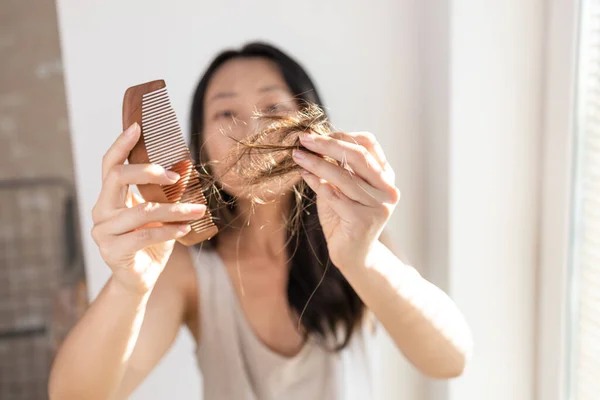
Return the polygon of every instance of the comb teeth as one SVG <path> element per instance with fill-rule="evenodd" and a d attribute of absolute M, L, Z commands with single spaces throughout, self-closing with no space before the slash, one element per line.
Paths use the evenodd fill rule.
<path fill-rule="evenodd" d="M 150 162 L 158 164 L 169 170 L 176 163 L 186 159 L 192 159 L 178 123 L 176 115 L 170 103 L 166 87 L 159 90 L 142 95 L 142 127 L 144 136 L 144 140 Z"/>
<path fill-rule="evenodd" d="M 180 180 L 172 185 L 162 186 L 162 190 L 169 201 L 175 203 L 190 203 L 207 204 L 203 191 L 199 175 L 195 168 L 177 119 L 175 112 L 171 105 L 166 87 L 155 91 L 147 93 L 142 96 L 142 133 L 149 161 L 176 172 L 181 176 Z M 213 222 L 211 213 L 208 209 L 203 218 L 190 222 L 190 226 L 194 231 L 198 232 L 215 226 Z"/>

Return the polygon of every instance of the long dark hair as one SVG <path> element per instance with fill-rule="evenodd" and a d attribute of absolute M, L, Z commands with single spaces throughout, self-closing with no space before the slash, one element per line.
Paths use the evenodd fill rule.
<path fill-rule="evenodd" d="M 356 326 L 360 324 L 364 311 L 364 304 L 342 274 L 331 262 L 323 232 L 318 217 L 314 192 L 305 186 L 296 189 L 302 191 L 301 196 L 296 196 L 296 205 L 302 210 L 298 232 L 288 232 L 287 251 L 291 261 L 287 289 L 288 304 L 298 315 L 302 314 L 301 323 L 306 335 L 314 334 L 329 342 L 333 338 L 335 350 L 340 350 L 347 345 Z M 200 166 L 210 173 L 209 160 L 203 149 L 203 137 L 204 103 L 207 87 L 213 75 L 223 64 L 232 59 L 261 57 L 272 61 L 278 65 L 285 81 L 299 104 L 308 102 L 323 106 L 315 86 L 306 71 L 293 59 L 275 47 L 264 43 L 249 43 L 239 50 L 228 50 L 221 53 L 214 59 L 200 80 L 194 95 L 191 110 L 191 150 Z M 209 207 L 224 230 L 235 214 L 235 199 L 221 188 L 207 195 Z M 217 244 L 218 235 L 211 240 L 213 246 Z M 229 206 L 223 207 L 224 201 Z M 315 290 L 322 278 L 319 288 Z"/>

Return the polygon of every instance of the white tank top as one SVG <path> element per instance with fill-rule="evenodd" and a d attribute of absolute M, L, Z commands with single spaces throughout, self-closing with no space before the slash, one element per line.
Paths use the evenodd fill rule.
<path fill-rule="evenodd" d="M 286 357 L 272 351 L 256 336 L 245 316 L 224 265 L 216 251 L 205 249 L 198 251 L 192 249 L 191 254 L 197 270 L 200 308 L 200 341 L 196 352 L 203 379 L 204 400 L 359 400 L 372 399 L 371 363 L 368 351 L 371 335 L 365 327 L 357 330 L 346 348 L 340 352 L 331 352 L 320 346 L 316 339 L 309 339 L 300 352 L 295 357 Z"/>

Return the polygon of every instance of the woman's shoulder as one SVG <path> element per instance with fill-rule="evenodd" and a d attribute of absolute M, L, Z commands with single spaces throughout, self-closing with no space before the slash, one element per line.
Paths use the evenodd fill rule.
<path fill-rule="evenodd" d="M 177 242 L 176 243 L 166 268 L 171 268 L 170 276 L 180 284 L 186 286 L 195 279 L 189 279 L 196 276 L 196 273 L 192 255 L 189 248 Z"/>
<path fill-rule="evenodd" d="M 198 274 L 202 274 L 202 270 L 215 263 L 214 256 L 214 250 L 209 246 L 185 246 L 177 242 L 176 243 L 173 252 L 169 261 L 173 266 L 172 268 L 177 271 L 177 277 L 184 286 L 195 286 L 197 283 Z"/>
<path fill-rule="evenodd" d="M 197 329 L 198 313 L 198 272 L 194 262 L 193 253 L 188 247 L 176 242 L 168 263 L 163 274 L 167 275 L 166 278 L 170 280 L 171 286 L 177 290 L 182 295 L 184 304 L 184 310 L 183 323 L 189 327 L 193 336 L 198 335 Z M 166 270 L 170 267 L 170 271 Z"/>
<path fill-rule="evenodd" d="M 157 287 L 159 285 L 177 293 L 183 297 L 186 307 L 189 303 L 189 300 L 196 296 L 197 287 L 196 278 L 196 273 L 192 258 L 187 248 L 179 243 L 176 243 L 168 261 L 157 282 Z"/>

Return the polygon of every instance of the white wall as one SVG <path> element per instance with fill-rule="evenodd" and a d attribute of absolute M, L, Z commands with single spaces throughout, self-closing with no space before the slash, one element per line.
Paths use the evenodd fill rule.
<path fill-rule="evenodd" d="M 530 400 L 534 394 L 533 381 L 535 346 L 535 315 L 536 295 L 535 276 L 537 265 L 541 129 L 543 34 L 545 9 L 543 0 L 476 1 L 454 1 L 453 11 L 451 80 L 454 91 L 451 108 L 450 210 L 451 267 L 450 292 L 471 320 L 480 352 L 476 354 L 468 376 L 451 386 L 451 398 L 457 400 L 485 394 L 487 399 Z"/>
<path fill-rule="evenodd" d="M 547 6 L 547 31 L 545 91 L 542 190 L 543 200 L 541 214 L 540 258 L 538 324 L 536 400 L 561 400 L 567 398 L 569 385 L 568 379 L 571 357 L 568 350 L 572 342 L 569 337 L 571 310 L 571 254 L 572 197 L 574 184 L 575 152 L 576 109 L 575 105 L 577 93 L 577 57 L 580 4 L 579 0 L 549 0 Z"/>
<path fill-rule="evenodd" d="M 315 0 L 292 3 L 266 0 L 249 2 L 232 0 L 216 2 L 184 1 L 57 0 L 80 205 L 82 214 L 87 273 L 91 296 L 95 296 L 109 275 L 88 233 L 91 228 L 90 212 L 100 188 L 100 162 L 103 153 L 121 130 L 121 103 L 123 92 L 128 86 L 158 78 L 166 79 L 174 106 L 185 129 L 187 125 L 189 100 L 197 79 L 211 57 L 226 46 L 237 46 L 252 39 L 266 39 L 281 46 L 299 59 L 313 75 L 337 126 L 347 130 L 368 130 L 377 134 L 397 172 L 399 186 L 403 193 L 403 200 L 390 225 L 391 232 L 409 261 L 418 266 L 424 263 L 424 178 L 422 164 L 422 137 L 419 133 L 418 92 L 417 2 L 406 0 L 385 0 L 372 7 L 361 1 Z M 186 334 L 180 338 L 165 360 L 133 397 L 137 399 L 199 399 L 198 375 L 192 358 L 193 344 Z M 422 392 L 420 379 L 400 357 L 397 351 L 386 338 L 381 338 L 382 349 L 379 355 L 378 388 L 380 399 L 404 398 L 419 400 Z"/>
<path fill-rule="evenodd" d="M 536 295 L 536 273 L 538 257 L 540 190 L 542 91 L 545 8 L 542 0 L 483 1 L 441 0 L 424 2 L 422 41 L 424 118 L 422 131 L 427 137 L 428 214 L 427 251 L 430 277 L 450 293 L 466 316 L 474 333 L 475 353 L 465 375 L 452 383 L 432 385 L 431 399 L 529 400 L 534 398 Z"/>

